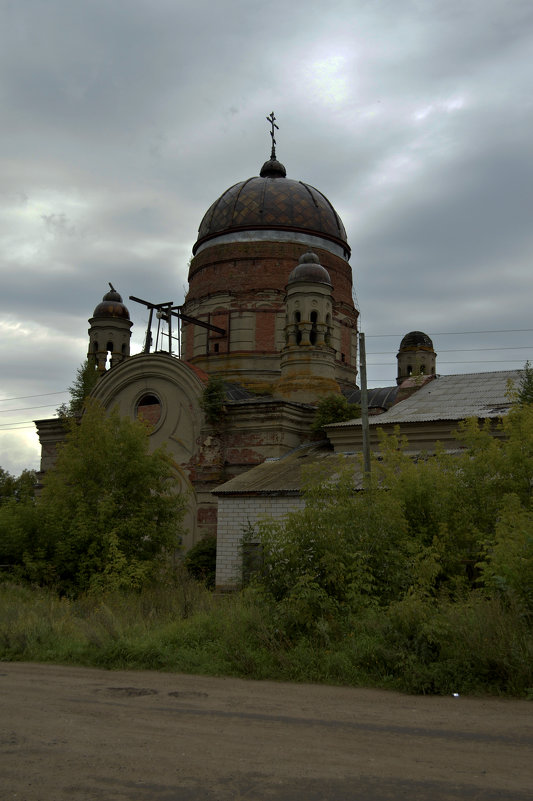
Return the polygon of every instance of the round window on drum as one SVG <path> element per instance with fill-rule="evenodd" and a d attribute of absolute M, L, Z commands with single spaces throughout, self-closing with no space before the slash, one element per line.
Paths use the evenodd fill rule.
<path fill-rule="evenodd" d="M 136 410 L 136 415 L 137 419 L 141 420 L 153 426 L 155 426 L 160 420 L 162 410 L 160 400 L 153 394 L 146 394 L 138 402 Z"/>

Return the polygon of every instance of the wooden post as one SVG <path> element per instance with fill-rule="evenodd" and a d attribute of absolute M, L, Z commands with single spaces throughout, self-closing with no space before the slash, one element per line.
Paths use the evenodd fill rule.
<path fill-rule="evenodd" d="M 359 351 L 360 369 L 361 391 L 361 410 L 362 430 L 364 475 L 365 481 L 370 477 L 371 468 L 370 457 L 370 451 L 368 409 L 367 377 L 366 370 L 366 360 L 365 337 L 364 333 L 359 332 Z"/>

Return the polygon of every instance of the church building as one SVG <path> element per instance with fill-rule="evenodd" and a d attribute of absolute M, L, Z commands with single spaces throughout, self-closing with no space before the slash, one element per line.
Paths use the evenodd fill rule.
<path fill-rule="evenodd" d="M 363 446 L 360 419 L 327 427 L 329 442 L 320 444 L 311 429 L 317 403 L 327 395 L 342 393 L 352 404 L 360 402 L 361 392 L 357 384 L 358 313 L 353 303 L 350 251 L 343 223 L 331 202 L 315 187 L 287 176 L 285 167 L 276 157 L 273 113 L 268 119 L 271 125 L 272 151 L 256 176 L 242 180 L 225 190 L 209 207 L 200 223 L 189 271 L 187 296 L 180 307 L 129 297 L 149 309 L 149 321 L 142 353 L 130 355 L 131 317 L 121 295 L 111 286 L 89 320 L 88 358 L 100 375 L 91 395 L 107 409 L 117 407 L 122 415 L 149 421 L 151 448 L 165 444 L 173 460 L 178 488 L 188 499 L 183 545 L 187 549 L 207 535 L 217 535 L 217 587 L 231 589 L 239 585 L 243 530 L 266 515 L 279 518 L 303 504 L 300 480 L 303 465 L 341 453 L 355 461 Z M 508 408 L 507 381 L 517 379 L 516 373 L 437 377 L 434 345 L 425 332 L 412 331 L 399 343 L 397 385 L 368 391 L 371 442 L 377 447 L 377 428 L 400 426 L 415 450 L 432 449 L 438 438 L 452 445 L 456 425 L 467 416 L 498 418 Z M 36 421 L 42 448 L 41 472 L 53 467 L 58 442 L 66 437 L 60 419 Z M 218 403 L 214 409 L 209 398 L 210 379 L 217 379 Z M 153 348 L 152 323 L 158 327 Z"/>
<path fill-rule="evenodd" d="M 217 500 L 211 490 L 270 458 L 278 458 L 311 438 L 310 427 L 317 402 L 327 394 L 357 391 L 357 313 L 352 298 L 352 276 L 346 232 L 337 211 L 321 191 L 306 183 L 287 176 L 285 166 L 276 158 L 273 114 L 271 154 L 256 176 L 242 180 L 225 190 L 210 206 L 201 220 L 188 275 L 188 290 L 183 306 L 175 307 L 143 300 L 155 325 L 166 327 L 166 338 L 159 337 L 153 350 L 150 324 L 142 354 L 130 355 L 131 319 L 122 296 L 112 287 L 97 305 L 90 320 L 88 356 L 101 374 L 92 395 L 107 409 L 117 407 L 122 415 L 148 420 L 152 426 L 150 437 L 153 448 L 165 443 L 174 461 L 179 489 L 190 498 L 184 545 L 188 548 L 205 535 L 217 533 Z M 36 421 L 42 446 L 42 471 L 53 465 L 56 445 L 64 436 L 58 419 Z M 224 389 L 223 407 L 216 420 L 205 412 L 205 392 L 210 376 L 220 380 Z M 179 340 L 178 352 L 158 349 L 159 342 L 174 343 L 177 329 Z"/>

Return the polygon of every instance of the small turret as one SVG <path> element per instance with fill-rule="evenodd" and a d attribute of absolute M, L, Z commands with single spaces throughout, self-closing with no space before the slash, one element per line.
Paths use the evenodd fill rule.
<path fill-rule="evenodd" d="M 340 392 L 340 388 L 335 378 L 335 351 L 330 342 L 332 329 L 332 285 L 328 271 L 320 264 L 318 256 L 310 251 L 302 255 L 289 277 L 286 292 L 286 310 L 285 345 L 281 353 L 281 377 L 274 388 L 277 395 L 288 399 L 313 403 L 325 395 Z"/>
<path fill-rule="evenodd" d="M 130 355 L 131 322 L 128 309 L 123 303 L 120 295 L 110 283 L 110 291 L 105 294 L 102 300 L 96 307 L 92 316 L 89 320 L 90 327 L 88 331 L 89 337 L 89 343 L 88 360 L 93 362 L 102 374 L 106 369 L 108 357 L 110 361 L 109 367 L 113 367 L 122 361 Z"/>
<path fill-rule="evenodd" d="M 398 386 L 407 378 L 418 376 L 435 376 L 436 368 L 436 354 L 434 350 L 432 341 L 428 335 L 419 331 L 413 331 L 403 336 L 397 356 L 398 363 L 397 382 Z"/>

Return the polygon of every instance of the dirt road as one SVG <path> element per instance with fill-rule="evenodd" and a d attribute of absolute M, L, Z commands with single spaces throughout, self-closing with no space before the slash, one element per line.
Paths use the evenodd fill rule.
<path fill-rule="evenodd" d="M 248 800 L 363 801 L 456 801 L 462 799 L 525 801 L 533 797 L 533 704 L 517 701 L 405 696 L 378 691 L 211 678 L 151 672 L 115 672 L 31 664 L 0 663 L 0 800 L 7 801 L 232 801 Z"/>

